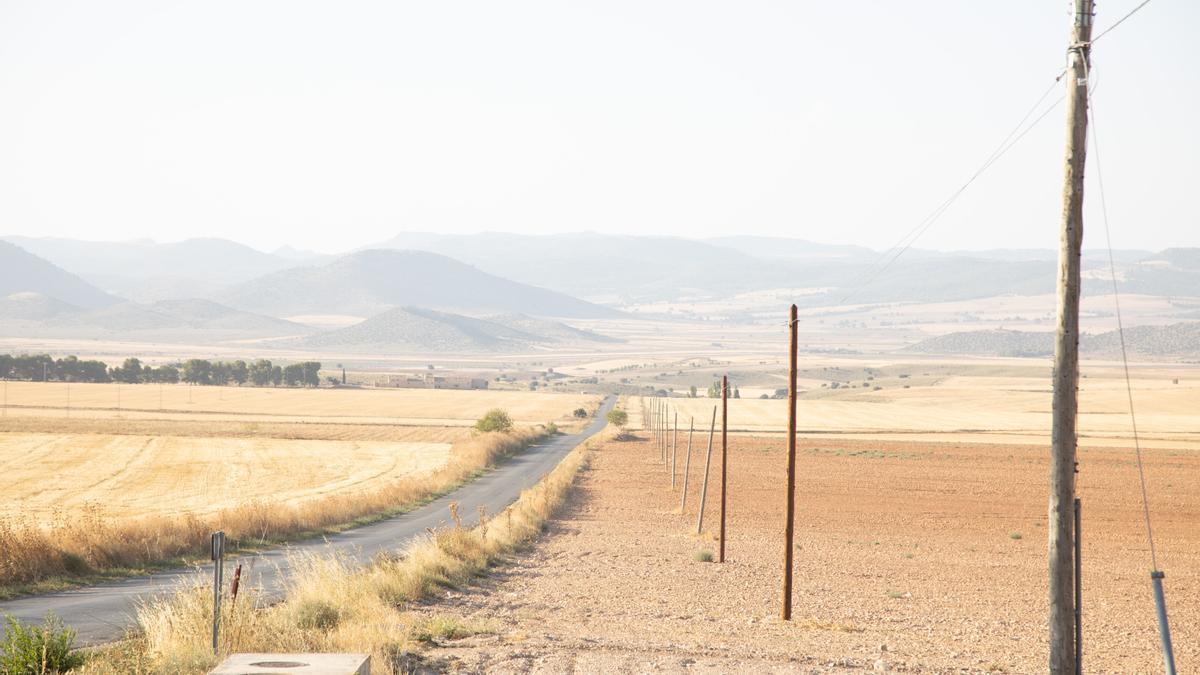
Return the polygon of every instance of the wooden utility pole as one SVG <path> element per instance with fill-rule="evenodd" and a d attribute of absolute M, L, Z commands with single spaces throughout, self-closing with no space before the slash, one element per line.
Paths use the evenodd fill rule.
<path fill-rule="evenodd" d="M 1048 508 L 1049 626 L 1049 672 L 1066 675 L 1076 671 L 1074 637 L 1074 570 L 1073 521 L 1077 442 L 1077 404 L 1080 280 L 1083 231 L 1083 206 L 1088 116 L 1088 75 L 1093 16 L 1093 0 L 1073 0 L 1074 12 L 1069 49 L 1070 64 L 1067 75 L 1067 138 L 1057 286 L 1058 314 L 1054 360 L 1052 409 L 1053 414 L 1049 504 Z"/>
<path fill-rule="evenodd" d="M 722 399 L 722 450 L 720 518 L 719 543 L 719 553 L 718 562 L 725 562 L 727 490 L 727 421 L 728 383 L 727 376 L 722 376 Z"/>
<path fill-rule="evenodd" d="M 792 609 L 793 555 L 795 490 L 796 444 L 797 398 L 797 353 L 798 349 L 797 330 L 797 308 L 795 304 L 790 306 L 789 320 L 790 334 L 789 349 L 787 467 L 786 488 L 786 508 L 783 583 L 782 619 L 786 621 L 791 619 Z"/>

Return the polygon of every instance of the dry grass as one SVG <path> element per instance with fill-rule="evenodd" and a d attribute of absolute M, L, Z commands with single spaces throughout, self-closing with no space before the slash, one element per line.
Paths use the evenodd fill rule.
<path fill-rule="evenodd" d="M 268 608 L 248 594 L 235 603 L 227 599 L 222 609 L 223 625 L 221 652 L 371 652 L 373 671 L 384 675 L 412 671 L 421 660 L 417 652 L 423 645 L 492 631 L 492 627 L 449 616 L 417 617 L 405 610 L 413 602 L 428 598 L 443 588 L 466 584 L 504 556 L 538 537 L 543 525 L 566 500 L 577 473 L 587 464 L 588 443 L 571 453 L 557 468 L 498 517 L 485 521 L 477 529 L 463 529 L 452 507 L 455 525 L 435 531 L 412 546 L 398 559 L 382 559 L 361 571 L 339 556 L 312 556 L 297 560 L 284 601 Z M 119 673 L 202 673 L 217 663 L 208 646 L 212 595 L 202 579 L 196 586 L 139 608 L 140 634 L 94 653 L 83 671 L 105 675 Z"/>
<path fill-rule="evenodd" d="M 107 519 L 94 509 L 87 509 L 48 528 L 33 520 L 0 520 L 0 589 L 66 578 L 157 565 L 206 552 L 209 532 L 223 529 L 235 545 L 256 546 L 348 525 L 364 518 L 387 514 L 421 503 L 463 482 L 500 459 L 541 438 L 541 432 L 531 430 L 507 434 L 486 434 L 455 446 L 446 465 L 425 477 L 396 479 L 367 492 L 335 493 L 293 504 L 259 499 L 205 516 L 191 514 L 116 520 Z"/>

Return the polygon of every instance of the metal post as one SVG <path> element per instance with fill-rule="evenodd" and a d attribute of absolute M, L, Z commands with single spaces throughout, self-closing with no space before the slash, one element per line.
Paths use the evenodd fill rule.
<path fill-rule="evenodd" d="M 785 530 L 783 583 L 782 620 L 791 620 L 792 608 L 793 557 L 796 451 L 797 379 L 797 308 L 794 303 L 790 309 L 789 325 L 790 329 L 789 355 L 788 408 L 787 469 L 786 475 Z"/>
<path fill-rule="evenodd" d="M 212 647 L 214 654 L 218 653 L 219 647 L 219 634 L 220 610 L 222 591 L 223 561 L 225 535 L 223 531 L 213 532 L 211 539 L 211 557 L 214 563 L 213 610 L 212 637 Z"/>
<path fill-rule="evenodd" d="M 681 513 L 686 513 L 686 501 L 688 488 L 690 469 L 690 460 L 693 434 L 694 430 L 694 416 L 690 418 L 688 440 L 687 445 L 681 502 Z"/>
<path fill-rule="evenodd" d="M 707 490 L 708 486 L 714 439 L 717 407 L 713 406 L 712 419 L 710 423 L 710 432 L 701 492 L 696 534 L 701 535 L 705 510 Z"/>
<path fill-rule="evenodd" d="M 1176 675 L 1176 670 L 1172 643 L 1167 614 L 1162 580 L 1165 576 L 1162 571 L 1156 570 L 1151 573 L 1154 591 L 1157 615 L 1161 641 L 1166 675 Z"/>
<path fill-rule="evenodd" d="M 728 463 L 727 440 L 727 426 L 728 380 L 727 376 L 722 376 L 722 412 L 721 483 L 720 519 L 719 540 L 719 549 L 718 562 L 724 563 L 725 559 L 727 508 L 727 467 Z"/>
<path fill-rule="evenodd" d="M 1075 630 L 1074 634 L 1075 648 L 1075 675 L 1082 675 L 1082 589 L 1081 574 L 1082 570 L 1081 557 L 1081 500 L 1077 497 L 1073 503 L 1074 519 L 1073 523 L 1074 547 L 1074 608 Z"/>

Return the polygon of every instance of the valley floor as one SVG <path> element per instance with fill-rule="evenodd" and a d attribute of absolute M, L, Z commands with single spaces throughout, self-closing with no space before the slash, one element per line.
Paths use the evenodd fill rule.
<path fill-rule="evenodd" d="M 686 514 L 651 441 L 606 442 L 595 452 L 591 470 L 581 474 L 573 500 L 540 542 L 477 586 L 453 592 L 420 610 L 432 616 L 454 615 L 492 629 L 488 634 L 444 642 L 422 654 L 427 665 L 440 670 L 475 672 L 863 672 L 1045 672 L 1047 450 L 1036 446 L 834 440 L 802 441 L 798 455 L 795 621 L 778 620 L 785 457 L 782 439 L 731 438 L 727 563 L 699 562 L 696 553 L 716 550 L 719 450 L 714 455 L 704 536 L 695 535 L 703 445 L 693 453 Z M 1131 452 L 1104 448 L 1081 452 L 1080 492 L 1084 505 L 1085 672 L 1157 672 L 1161 670 L 1148 573 L 1149 561 Z M 1180 673 L 1200 665 L 1200 485 L 1192 479 L 1200 468 L 1200 454 L 1165 450 L 1147 453 L 1160 564 L 1167 571 L 1167 589 Z"/>

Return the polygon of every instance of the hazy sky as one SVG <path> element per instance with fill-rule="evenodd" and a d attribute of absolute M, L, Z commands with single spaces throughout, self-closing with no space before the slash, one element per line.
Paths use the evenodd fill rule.
<path fill-rule="evenodd" d="M 1049 85 L 1064 63 L 1070 3 L 1065 0 L 945 0 L 825 2 L 481 1 L 48 2 L 0 0 L 0 233 L 101 239 L 227 237 L 267 249 L 286 243 L 335 252 L 385 238 L 401 230 L 555 232 L 586 230 L 686 235 L 765 234 L 887 248 L 968 177 Z M 1200 222 L 1193 197 L 1200 188 L 1200 42 L 1184 34 L 1200 22 L 1200 2 L 1156 0 L 1096 45 L 1097 117 L 1115 243 L 1118 247 L 1200 246 Z M 936 248 L 1054 247 L 1059 210 L 1064 111 L 1061 105 L 970 190 L 918 244 Z M 1104 0 L 1096 25 L 1110 25 L 1139 0 Z M 1092 182 L 1086 246 L 1102 245 L 1097 193 Z"/>

